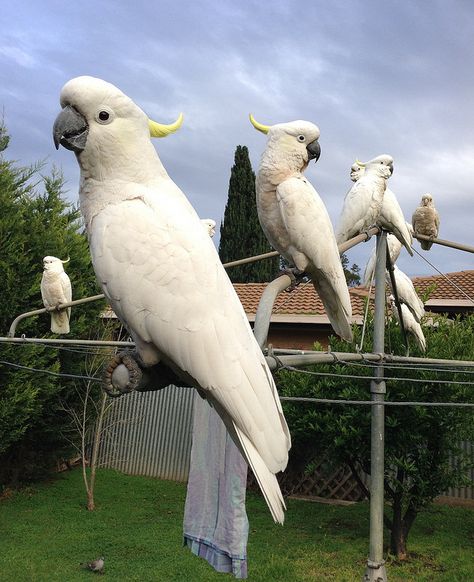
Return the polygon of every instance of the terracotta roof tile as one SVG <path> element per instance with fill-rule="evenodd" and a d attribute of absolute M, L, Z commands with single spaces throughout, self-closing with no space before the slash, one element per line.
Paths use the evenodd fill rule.
<path fill-rule="evenodd" d="M 442 275 L 415 277 L 412 279 L 418 294 L 422 295 L 429 290 L 429 300 L 444 300 L 448 302 L 454 300 L 466 300 L 470 297 L 474 299 L 474 269 Z M 313 286 L 309 283 L 300 285 L 290 293 L 283 292 L 275 301 L 274 314 L 285 314 L 325 315 L 322 303 Z M 247 284 L 233 284 L 247 314 L 255 314 L 257 309 L 260 298 L 267 283 L 249 283 Z M 363 287 L 349 288 L 353 312 L 353 316 L 362 316 L 364 312 L 364 300 L 368 295 L 368 290 Z"/>

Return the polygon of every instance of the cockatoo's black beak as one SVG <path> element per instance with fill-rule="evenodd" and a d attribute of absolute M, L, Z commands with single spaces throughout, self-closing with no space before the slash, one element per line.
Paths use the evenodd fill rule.
<path fill-rule="evenodd" d="M 317 162 L 320 156 L 321 152 L 320 144 L 319 144 L 318 140 L 314 140 L 314 141 L 310 143 L 307 145 L 308 157 L 308 161 L 312 160 L 313 158 Z"/>
<path fill-rule="evenodd" d="M 75 109 L 71 106 L 66 106 L 60 113 L 54 122 L 53 131 L 53 138 L 56 149 L 59 149 L 60 144 L 67 149 L 79 153 L 84 149 L 87 141 L 88 129 L 88 125 L 84 117 Z"/>

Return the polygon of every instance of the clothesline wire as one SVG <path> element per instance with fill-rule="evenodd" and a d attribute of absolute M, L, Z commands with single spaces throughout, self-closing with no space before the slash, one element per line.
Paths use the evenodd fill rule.
<path fill-rule="evenodd" d="M 26 366 L 10 362 L 4 360 L 0 360 L 0 364 L 32 372 L 44 374 L 49 375 L 56 377 L 66 378 L 73 379 L 78 379 L 90 381 L 100 382 L 103 380 L 100 378 L 83 375 L 54 372 L 50 370 L 40 369 L 28 366 Z"/>
<path fill-rule="evenodd" d="M 412 246 L 412 250 L 444 278 L 449 282 L 449 284 L 455 288 L 463 295 L 474 304 L 474 299 L 471 297 L 460 287 L 445 274 L 440 270 L 424 256 L 413 247 Z"/>
<path fill-rule="evenodd" d="M 470 374 L 470 375 L 474 374 L 474 370 L 470 369 L 461 369 L 445 368 L 437 367 L 434 363 L 431 368 L 427 365 L 417 364 L 410 365 L 399 363 L 384 363 L 383 364 L 384 369 L 403 369 L 417 371 L 430 371 L 440 373 L 449 373 Z M 338 362 L 347 366 L 351 366 L 375 368 L 382 364 L 375 362 L 349 362 L 341 360 Z"/>
<path fill-rule="evenodd" d="M 319 372 L 308 370 L 304 370 L 288 365 L 282 365 L 279 369 L 284 369 L 295 372 L 309 375 L 341 378 L 361 380 L 373 380 L 374 376 L 367 376 L 335 373 L 329 372 Z M 449 380 L 427 379 L 396 377 L 391 377 L 389 376 L 382 378 L 387 381 L 399 381 L 429 384 L 446 384 L 469 385 L 474 385 L 474 381 L 461 381 Z"/>
<path fill-rule="evenodd" d="M 413 406 L 436 407 L 455 407 L 474 408 L 474 403 L 436 402 L 426 402 L 408 401 L 404 402 L 400 401 L 389 401 L 385 400 L 382 405 L 380 402 L 374 401 L 339 399 L 313 398 L 311 397 L 289 397 L 281 396 L 280 400 L 284 401 L 305 402 L 312 403 L 354 405 L 381 406 Z"/>
<path fill-rule="evenodd" d="M 362 405 L 380 405 L 380 403 L 369 401 L 341 399 L 311 398 L 305 397 L 289 397 L 281 396 L 279 400 L 286 401 L 302 402 L 331 404 Z M 71 374 L 53 372 L 48 370 L 44 370 L 13 363 L 8 361 L 0 360 L 0 364 L 11 366 L 15 368 L 37 373 L 43 373 L 49 375 L 70 379 L 78 379 L 97 382 L 102 382 L 101 378 L 91 376 Z M 423 402 L 409 401 L 405 402 L 389 401 L 384 401 L 384 406 L 414 406 L 437 407 L 457 407 L 474 408 L 474 403 L 436 402 Z"/>

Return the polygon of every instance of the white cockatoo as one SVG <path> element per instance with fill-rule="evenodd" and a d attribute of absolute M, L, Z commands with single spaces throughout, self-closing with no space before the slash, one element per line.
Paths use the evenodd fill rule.
<path fill-rule="evenodd" d="M 393 267 L 393 273 L 399 301 L 407 305 L 413 314 L 416 320 L 420 322 L 425 313 L 424 304 L 416 292 L 414 285 L 410 278 L 401 270 L 395 265 Z M 387 281 L 392 288 L 391 279 L 387 272 Z"/>
<path fill-rule="evenodd" d="M 400 303 L 404 327 L 406 332 L 413 336 L 420 350 L 424 352 L 426 349 L 426 341 L 420 323 L 416 319 L 410 309 L 404 303 Z M 393 314 L 396 320 L 400 323 L 400 318 L 394 297 L 391 295 L 389 299 Z"/>
<path fill-rule="evenodd" d="M 431 194 L 428 193 L 422 196 L 421 202 L 414 212 L 412 218 L 412 223 L 415 236 L 419 234 L 433 238 L 437 238 L 439 233 L 440 220 L 438 212 L 435 208 Z M 420 245 L 423 250 L 430 250 L 433 243 L 429 241 L 420 240 Z"/>
<path fill-rule="evenodd" d="M 300 271 L 308 274 L 324 306 L 326 313 L 335 332 L 347 341 L 352 341 L 351 319 L 352 313 L 350 298 L 332 225 L 326 207 L 316 191 L 303 174 L 310 160 L 319 158 L 320 148 L 318 141 L 320 133 L 318 126 L 306 121 L 297 121 L 267 126 L 258 123 L 251 114 L 250 119 L 255 128 L 268 136 L 266 148 L 262 155 L 256 181 L 257 206 L 259 221 L 266 236 L 273 248 Z"/>
<path fill-rule="evenodd" d="M 383 197 L 382 206 L 376 224 L 386 230 L 392 233 L 404 245 L 411 256 L 413 256 L 413 252 L 411 248 L 412 242 L 412 234 L 404 217 L 403 212 L 393 191 L 387 185 Z M 366 170 L 356 162 L 351 166 L 350 177 L 353 182 L 357 182 Z"/>
<path fill-rule="evenodd" d="M 201 219 L 201 222 L 206 231 L 211 238 L 214 237 L 215 233 L 216 223 L 213 219 Z"/>
<path fill-rule="evenodd" d="M 215 408 L 255 474 L 275 521 L 282 523 L 284 519 L 284 502 L 275 474 L 286 467 L 290 445 L 290 437 L 273 378 L 250 327 L 239 299 L 222 265 L 208 232 L 184 194 L 169 177 L 150 140 L 150 136 L 162 137 L 176 130 L 181 123 L 181 115 L 176 123 L 166 126 L 152 122 L 138 106 L 115 86 L 97 78 L 83 76 L 71 80 L 62 88 L 60 101 L 62 109 L 54 124 L 54 141 L 75 152 L 81 170 L 80 189 L 80 206 L 85 221 L 95 273 L 114 311 L 131 333 L 143 365 L 151 366 L 161 362 L 199 390 Z"/>
<path fill-rule="evenodd" d="M 395 264 L 399 256 L 403 245 L 393 234 L 387 232 L 387 245 L 392 266 Z M 363 285 L 368 288 L 371 284 L 375 270 L 376 258 L 376 245 L 375 245 L 365 268 L 363 279 Z M 409 232 L 413 234 L 412 228 L 411 224 L 407 222 L 406 225 Z"/>
<path fill-rule="evenodd" d="M 380 155 L 365 163 L 357 161 L 357 165 L 364 168 L 364 173 L 351 170 L 351 178 L 355 182 L 346 195 L 336 230 L 336 238 L 338 245 L 343 243 L 371 227 L 377 223 L 382 208 L 383 198 L 386 187 L 386 182 L 393 172 L 393 158 L 388 155 Z"/>
<path fill-rule="evenodd" d="M 70 280 L 64 269 L 63 264 L 67 263 L 69 259 L 63 261 L 55 256 L 45 256 L 43 259 L 43 273 L 41 283 L 41 292 L 43 303 L 46 308 L 56 307 L 61 304 L 72 302 L 72 289 Z M 71 307 L 66 309 L 51 311 L 51 332 L 58 334 L 66 334 L 70 332 L 69 320 L 70 322 Z"/>

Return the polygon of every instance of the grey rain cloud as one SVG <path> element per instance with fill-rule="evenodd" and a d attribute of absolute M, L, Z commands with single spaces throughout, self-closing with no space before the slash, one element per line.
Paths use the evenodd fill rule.
<path fill-rule="evenodd" d="M 12 139 L 7 156 L 26 164 L 45 158 L 47 168 L 54 164 L 63 168 L 70 200 L 77 201 L 78 169 L 70 152 L 54 150 L 50 131 L 59 108 L 59 93 L 64 82 L 82 73 L 97 76 L 117 85 L 154 119 L 168 124 L 183 110 L 186 122 L 176 135 L 154 142 L 170 175 L 185 192 L 200 215 L 221 221 L 227 196 L 228 182 L 236 145 L 248 145 L 255 171 L 266 142 L 264 136 L 254 130 L 248 122 L 249 111 L 264 125 L 304 118 L 320 125 L 322 158 L 308 169 L 308 176 L 325 202 L 333 222 L 337 221 L 344 197 L 350 187 L 349 168 L 356 158 L 366 160 L 384 152 L 393 156 L 396 165 L 389 185 L 397 196 L 408 221 L 424 193 L 431 192 L 441 217 L 440 237 L 474 245 L 472 230 L 474 167 L 474 120 L 471 110 L 474 81 L 472 32 L 474 23 L 474 11 L 463 0 L 444 2 L 377 3 L 372 0 L 301 3 L 295 0 L 223 2 L 162 0 L 153 3 L 142 0 L 66 3 L 55 0 L 33 2 L 7 0 L 1 5 L 4 25 L 0 39 L 0 103 Z M 424 256 L 443 272 L 474 268 L 473 255 L 435 246 Z M 432 274 L 435 270 L 417 255 L 412 259 L 404 251 L 397 264 L 408 274 Z M 350 262 L 357 262 L 362 270 L 373 246 L 371 242 L 348 253 Z"/>

